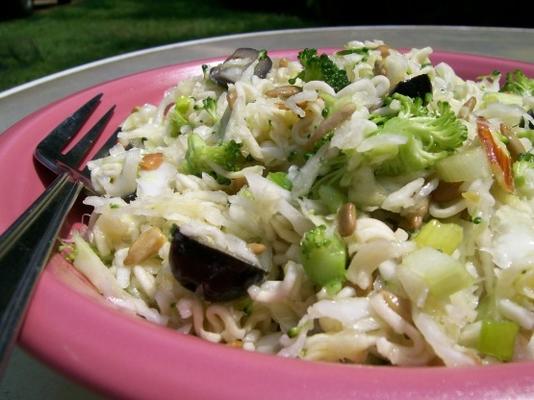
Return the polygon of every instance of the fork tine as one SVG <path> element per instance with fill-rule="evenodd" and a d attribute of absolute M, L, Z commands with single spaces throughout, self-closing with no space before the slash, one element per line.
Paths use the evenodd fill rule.
<path fill-rule="evenodd" d="M 80 165 L 83 159 L 89 152 L 98 138 L 100 136 L 113 114 L 115 108 L 114 104 L 100 119 L 83 137 L 70 151 L 61 157 L 61 161 L 72 168 L 78 168 Z"/>
<path fill-rule="evenodd" d="M 81 128 L 85 122 L 97 107 L 103 94 L 99 93 L 82 106 L 70 116 L 62 122 L 47 135 L 39 144 L 37 148 L 38 150 L 42 148 L 47 150 L 57 152 L 58 155 L 60 151 L 64 147 Z"/>
<path fill-rule="evenodd" d="M 114 146 L 117 142 L 118 135 L 121 131 L 120 127 L 115 130 L 115 131 L 107 140 L 104 144 L 98 151 L 92 159 L 95 160 L 107 156 L 110 148 Z M 82 175 L 90 179 L 90 172 L 86 165 L 82 171 Z"/>
<path fill-rule="evenodd" d="M 120 127 L 116 129 L 116 130 L 107 140 L 104 144 L 95 155 L 93 158 L 94 159 L 102 158 L 108 155 L 109 154 L 107 154 L 110 148 L 117 144 L 118 135 L 121 131 Z"/>

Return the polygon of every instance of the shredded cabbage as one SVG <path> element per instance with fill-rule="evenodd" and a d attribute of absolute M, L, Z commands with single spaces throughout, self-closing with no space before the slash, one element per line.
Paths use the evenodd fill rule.
<path fill-rule="evenodd" d="M 99 195 L 87 197 L 84 203 L 94 208 L 84 237 L 74 235 L 73 263 L 111 303 L 151 321 L 206 340 L 287 357 L 336 362 L 462 366 L 534 359 L 534 167 L 532 150 L 532 79 L 516 70 L 501 89 L 497 72 L 472 80 L 464 80 L 448 64 L 431 65 L 429 47 L 401 52 L 377 41 L 352 41 L 333 55 L 318 54 L 314 48 L 301 51 L 298 61 L 270 59 L 267 51 L 258 51 L 258 59 L 229 59 L 230 80 L 223 85 L 204 70 L 165 92 L 159 105 L 145 104 L 135 109 L 122 124 L 119 142 L 106 157 L 89 162 L 92 182 Z M 260 271 L 263 278 L 252 283 L 234 298 L 223 302 L 206 301 L 204 293 L 176 275 L 172 252 L 175 229 L 206 248 L 215 248 Z M 406 87 L 421 81 L 431 85 L 410 92 Z M 269 71 L 257 72 L 262 61 L 273 61 Z"/>

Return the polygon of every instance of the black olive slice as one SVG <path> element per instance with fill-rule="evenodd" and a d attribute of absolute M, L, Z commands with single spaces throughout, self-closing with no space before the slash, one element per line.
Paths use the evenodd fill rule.
<path fill-rule="evenodd" d="M 199 287 L 204 298 L 210 301 L 226 301 L 235 299 L 245 295 L 249 286 L 260 281 L 264 275 L 264 271 L 248 263 L 222 251 L 205 245 L 182 234 L 178 228 L 174 231 L 171 245 L 169 259 L 172 272 L 177 281 L 190 290 L 196 291 Z"/>
<path fill-rule="evenodd" d="M 133 201 L 136 200 L 137 196 L 136 192 L 132 192 L 132 193 L 126 195 L 122 197 L 124 201 L 125 200 L 128 204 L 129 203 Z"/>
<path fill-rule="evenodd" d="M 413 77 L 414 78 L 398 83 L 394 89 L 392 93 L 396 93 L 413 98 L 417 98 L 418 97 L 425 100 L 426 94 L 432 93 L 432 87 L 430 79 L 428 75 L 424 74 Z"/>

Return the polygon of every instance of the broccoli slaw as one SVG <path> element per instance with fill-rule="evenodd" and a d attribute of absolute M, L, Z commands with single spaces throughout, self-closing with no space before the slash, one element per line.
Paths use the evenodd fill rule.
<path fill-rule="evenodd" d="M 70 256 L 74 264 L 111 303 L 177 331 L 243 349 L 312 360 L 369 364 L 461 366 L 534 359 L 534 156 L 530 153 L 534 136 L 534 81 L 519 71 L 508 74 L 502 87 L 497 70 L 474 81 L 461 79 L 447 63 L 431 64 L 429 47 L 402 53 L 377 41 L 347 43 L 344 49 L 327 56 L 309 48 L 298 53 L 298 60 L 271 59 L 266 51 L 240 49 L 218 66 L 203 66 L 199 74 L 166 91 L 160 104 L 138 106 L 123 123 L 118 143 L 107 157 L 88 163 L 93 184 L 102 196 L 88 196 L 84 202 L 94 207 L 85 234 L 75 234 Z"/>

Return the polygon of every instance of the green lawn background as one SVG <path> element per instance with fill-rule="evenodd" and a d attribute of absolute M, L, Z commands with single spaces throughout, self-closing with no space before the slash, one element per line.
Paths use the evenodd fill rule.
<path fill-rule="evenodd" d="M 134 0 L 73 0 L 71 4 L 38 9 L 31 17 L 0 21 L 0 91 L 64 69 L 107 57 L 145 48 L 197 38 L 244 32 L 313 26 L 318 22 L 307 17 L 262 11 L 253 12 L 231 7 L 222 2 L 215 1 L 155 0 L 150 1 Z"/>

